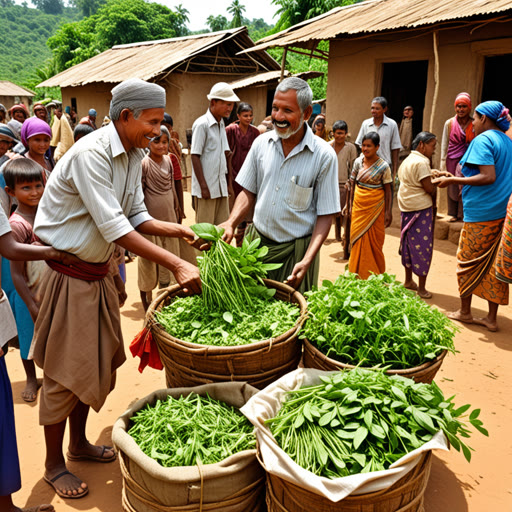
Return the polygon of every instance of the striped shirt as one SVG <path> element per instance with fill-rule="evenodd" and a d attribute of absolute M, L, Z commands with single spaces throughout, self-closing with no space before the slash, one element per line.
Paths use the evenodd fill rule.
<path fill-rule="evenodd" d="M 39 204 L 34 226 L 36 235 L 44 242 L 59 250 L 69 252 L 87 262 L 96 263 L 107 261 L 114 249 L 114 241 L 134 230 L 140 224 L 153 218 L 146 211 L 141 184 L 141 162 L 145 151 L 136 147 L 126 153 L 113 122 L 107 126 L 96 131 L 79 140 L 59 161 L 49 178 L 42 198 Z"/>
<path fill-rule="evenodd" d="M 402 149 L 398 127 L 397 123 L 393 120 L 384 115 L 382 123 L 377 127 L 374 123 L 374 119 L 372 118 L 364 120 L 362 124 L 358 135 L 355 144 L 361 148 L 363 136 L 370 132 L 378 132 L 380 139 L 380 145 L 377 154 L 387 162 L 391 167 L 392 163 L 392 151 L 398 149 Z"/>
<path fill-rule="evenodd" d="M 327 142 L 315 136 L 308 125 L 303 140 L 284 158 L 281 140 L 274 130 L 263 134 L 255 140 L 236 179 L 241 186 L 257 196 L 253 220 L 256 230 L 268 238 L 280 244 L 311 235 L 319 215 L 335 214 L 340 211 L 340 202 L 338 182 L 338 167 L 336 153 Z"/>
<path fill-rule="evenodd" d="M 192 134 L 191 155 L 200 155 L 204 178 L 209 190 L 211 199 L 228 196 L 228 191 L 226 175 L 228 171 L 225 152 L 230 150 L 223 119 L 218 122 L 208 109 L 207 113 L 195 120 L 192 129 Z M 192 196 L 202 198 L 200 185 L 194 171 L 192 174 Z"/>

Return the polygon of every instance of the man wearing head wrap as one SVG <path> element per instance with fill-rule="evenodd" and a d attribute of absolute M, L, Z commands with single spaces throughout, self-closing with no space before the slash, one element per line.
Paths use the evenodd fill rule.
<path fill-rule="evenodd" d="M 282 81 L 277 87 L 272 104 L 272 119 L 275 129 L 256 138 L 235 180 L 243 189 L 238 195 L 229 219 L 222 226 L 225 230 L 224 236 L 227 241 L 231 241 L 235 229 L 254 207 L 253 224 L 246 229 L 246 237 L 259 237 L 262 245 L 268 247 L 268 252 L 264 259 L 265 263 L 281 263 L 282 267 L 270 272 L 268 278 L 280 281 L 287 281 L 289 285 L 301 292 L 308 290 L 317 285 L 320 264 L 319 251 L 328 234 L 334 215 L 340 211 L 337 156 L 331 146 L 324 140 L 315 136 L 307 123 L 312 111 L 312 90 L 306 81 L 296 77 L 290 77 Z"/>
<path fill-rule="evenodd" d="M 43 103 L 39 102 L 38 102 L 33 105 L 33 112 L 34 116 L 46 122 L 48 121 L 48 113 L 47 109 Z"/>
<path fill-rule="evenodd" d="M 35 219 L 35 233 L 43 242 L 75 255 L 80 260 L 69 267 L 52 260 L 36 324 L 32 351 L 33 359 L 44 371 L 39 422 L 44 425 L 47 454 L 44 478 L 62 498 L 84 497 L 88 491 L 87 485 L 76 476 L 68 472 L 62 450 L 66 420 L 70 419 L 70 441 L 67 458 L 75 461 L 86 460 L 108 463 L 116 459 L 112 448 L 90 444 L 84 435 L 89 408 L 99 411 L 115 383 L 115 371 L 125 360 L 120 321 L 119 300 L 112 276 L 108 273 L 109 263 L 115 244 L 169 269 L 186 292 L 200 293 L 200 282 L 198 268 L 155 245 L 139 234 L 187 238 L 192 244 L 195 235 L 188 227 L 155 220 L 146 212 L 141 184 L 141 161 L 150 139 L 158 135 L 166 101 L 164 89 L 155 84 L 132 78 L 113 88 L 110 109 L 111 123 L 80 139 L 59 161 L 47 185 Z"/>
<path fill-rule="evenodd" d="M 441 145 L 441 170 L 446 171 L 453 175 L 457 175 L 457 167 L 459 162 L 469 146 L 470 143 L 475 137 L 472 123 L 473 119 L 470 115 L 471 109 L 471 98 L 469 94 L 465 92 L 461 92 L 456 98 L 454 104 L 455 112 L 455 116 L 447 120 L 444 126 Z M 451 185 L 448 189 L 448 214 L 451 218 L 448 221 L 453 222 L 463 219 L 463 207 L 460 189 L 457 185 Z"/>
<path fill-rule="evenodd" d="M 491 332 L 498 330 L 497 313 L 499 305 L 508 305 L 509 295 L 508 284 L 512 275 L 512 226 L 510 220 L 504 225 L 507 214 L 507 203 L 512 193 L 512 142 L 505 132 L 510 126 L 508 111 L 499 101 L 487 101 L 475 107 L 475 117 L 473 125 L 476 136 L 460 161 L 462 176 L 440 178 L 432 181 L 442 187 L 453 185 L 462 186 L 462 198 L 464 205 L 464 224 L 461 233 L 457 255 L 457 274 L 461 306 L 459 310 L 448 315 L 452 319 L 467 323 L 472 323 L 484 326 Z M 484 318 L 472 317 L 471 302 L 474 294 L 488 301 L 488 315 Z"/>
<path fill-rule="evenodd" d="M 192 196 L 193 204 L 196 214 L 196 223 L 204 223 L 218 224 L 227 220 L 229 213 L 229 196 L 234 196 L 231 181 L 230 149 L 225 129 L 224 118 L 229 118 L 235 102 L 240 100 L 227 83 L 219 82 L 213 86 L 207 97 L 210 103 L 209 108 L 204 115 L 195 120 L 192 129 L 191 159 L 193 168 L 192 181 Z"/>
<path fill-rule="evenodd" d="M 97 113 L 95 109 L 90 109 L 86 118 L 89 121 L 87 121 L 90 125 L 95 131 L 97 129 L 96 122 Z"/>

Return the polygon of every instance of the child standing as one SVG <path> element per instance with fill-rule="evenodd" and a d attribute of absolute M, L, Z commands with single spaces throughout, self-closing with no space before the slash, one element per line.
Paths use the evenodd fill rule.
<path fill-rule="evenodd" d="M 10 264 L 11 276 L 16 293 L 10 294 L 9 299 L 16 318 L 21 355 L 27 379 L 26 386 L 22 393 L 22 398 L 27 402 L 32 402 L 36 400 L 38 387 L 34 362 L 28 358 L 34 331 L 34 325 L 39 309 L 39 290 L 47 268 L 46 264 L 42 261 L 22 262 L 12 261 Z M 18 243 L 29 244 L 38 241 L 33 231 L 33 226 L 38 205 L 44 190 L 42 168 L 32 160 L 19 158 L 7 163 L 4 170 L 4 176 L 6 184 L 6 192 L 17 200 L 18 206 L 9 220 L 14 238 Z"/>
<path fill-rule="evenodd" d="M 23 144 L 28 151 L 23 155 L 27 158 L 37 163 L 45 172 L 43 178 L 45 183 L 47 178 L 52 170 L 54 166 L 53 162 L 47 157 L 47 153 L 50 147 L 50 143 L 52 135 L 50 126 L 44 121 L 33 116 L 23 123 L 21 130 L 21 139 Z"/>
<path fill-rule="evenodd" d="M 142 161 L 142 188 L 144 195 L 144 201 L 148 212 L 154 219 L 169 222 L 176 222 L 177 218 L 176 212 L 178 205 L 174 184 L 172 163 L 168 155 L 169 149 L 170 133 L 163 124 L 160 128 L 160 135 L 151 140 L 149 147 L 150 153 Z M 152 300 L 152 291 L 158 284 L 160 288 L 164 288 L 175 282 L 171 273 L 166 269 L 148 260 L 138 257 L 138 284 L 143 307 L 146 312 Z M 150 235 L 144 235 L 149 240 L 179 257 L 179 241 L 175 238 L 163 237 Z"/>

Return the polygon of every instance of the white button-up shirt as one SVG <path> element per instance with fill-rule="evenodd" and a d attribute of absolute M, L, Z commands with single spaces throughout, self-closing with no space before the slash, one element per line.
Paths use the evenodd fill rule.
<path fill-rule="evenodd" d="M 336 153 L 328 143 L 313 134 L 307 125 L 306 133 L 300 143 L 285 158 L 281 140 L 274 130 L 263 134 L 255 140 L 236 179 L 237 183 L 257 196 L 253 220 L 256 229 L 266 237 L 276 242 L 281 243 L 311 235 L 319 215 L 333 214 L 340 211 L 340 202 L 338 182 L 338 167 Z"/>
<path fill-rule="evenodd" d="M 211 199 L 228 196 L 228 191 L 226 175 L 228 171 L 225 152 L 230 150 L 223 119 L 218 122 L 208 109 L 207 113 L 195 120 L 192 129 L 192 135 L 191 154 L 200 156 L 204 177 L 209 190 Z M 194 171 L 192 174 L 192 196 L 202 198 L 200 185 Z"/>
<path fill-rule="evenodd" d="M 107 261 L 114 248 L 114 241 L 130 232 L 140 224 L 153 218 L 146 211 L 141 184 L 141 162 L 145 151 L 136 147 L 126 153 L 113 122 L 108 125 L 82 138 L 59 160 L 48 181 L 36 215 L 35 224 L 35 232 L 42 241 L 62 251 L 70 252 L 86 262 L 97 263 Z"/>
<path fill-rule="evenodd" d="M 391 167 L 392 163 L 392 150 L 402 149 L 398 127 L 396 122 L 385 115 L 384 114 L 382 123 L 377 127 L 374 123 L 374 119 L 372 118 L 364 120 L 361 126 L 359 133 L 355 142 L 357 146 L 361 147 L 363 138 L 368 132 L 378 132 L 380 139 L 380 145 L 377 154 L 387 162 Z"/>

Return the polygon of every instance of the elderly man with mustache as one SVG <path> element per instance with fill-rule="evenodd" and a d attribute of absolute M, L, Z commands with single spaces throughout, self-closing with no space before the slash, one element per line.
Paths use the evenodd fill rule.
<path fill-rule="evenodd" d="M 319 251 L 329 231 L 334 215 L 340 211 L 337 160 L 335 152 L 327 142 L 314 135 L 307 123 L 312 111 L 312 92 L 307 82 L 295 77 L 285 79 L 277 87 L 272 106 L 272 121 L 275 129 L 262 135 L 256 139 L 236 179 L 243 190 L 238 196 L 229 219 L 219 226 L 225 229 L 224 240 L 230 241 L 239 222 L 244 219 L 247 212 L 254 208 L 253 224 L 246 232 L 246 236 L 259 237 L 263 245 L 270 248 L 265 261 L 269 263 L 282 263 L 282 267 L 269 273 L 269 278 L 286 282 L 301 292 L 309 290 L 317 284 L 319 268 Z"/>

